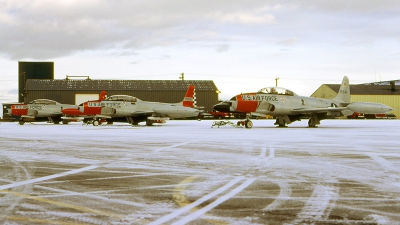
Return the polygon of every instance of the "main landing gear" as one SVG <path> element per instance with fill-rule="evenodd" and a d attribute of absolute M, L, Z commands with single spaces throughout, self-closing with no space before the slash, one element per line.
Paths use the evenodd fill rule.
<path fill-rule="evenodd" d="M 284 115 L 286 116 L 280 116 L 282 115 L 276 117 L 276 123 L 275 121 L 274 125 L 278 125 L 278 127 L 286 127 L 286 125 L 292 123 L 292 122 L 289 117 L 290 116 Z"/>
<path fill-rule="evenodd" d="M 316 114 L 313 113 L 310 118 L 308 122 L 308 126 L 311 128 L 313 128 L 317 127 L 318 124 L 319 126 L 320 122 L 320 121 Z"/>

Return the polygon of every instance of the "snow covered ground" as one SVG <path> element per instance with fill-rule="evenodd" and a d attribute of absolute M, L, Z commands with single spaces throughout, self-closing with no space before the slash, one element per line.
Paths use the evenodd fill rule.
<path fill-rule="evenodd" d="M 15 123 L 0 123 L 0 221 L 6 224 L 258 224 L 400 224 L 400 120 L 323 120 L 319 128 L 307 128 L 307 121 L 295 122 L 287 128 L 275 128 L 273 120 L 253 120 L 253 128 L 249 129 L 226 126 L 211 128 L 212 120 L 197 121 L 169 121 L 165 124 L 151 127 L 138 126 L 134 127 L 122 123 L 108 126 L 83 126 L 79 123 L 56 125 L 41 123 L 19 125 Z"/>

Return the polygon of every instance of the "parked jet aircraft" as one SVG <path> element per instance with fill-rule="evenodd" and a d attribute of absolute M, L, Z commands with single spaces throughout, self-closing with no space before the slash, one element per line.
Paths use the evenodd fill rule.
<path fill-rule="evenodd" d="M 300 96 L 287 89 L 276 87 L 263 88 L 257 92 L 240 94 L 235 96 L 228 101 L 214 105 L 214 109 L 221 112 L 240 112 L 248 114 L 246 120 L 237 123 L 242 124 L 247 128 L 251 128 L 253 125 L 249 118 L 251 115 L 256 116 L 263 116 L 270 115 L 276 117 L 275 125 L 283 127 L 295 121 L 298 121 L 302 118 L 309 118 L 308 123 L 309 127 L 315 127 L 320 124 L 320 120 L 325 119 L 343 116 L 350 115 L 354 112 L 365 113 L 384 113 L 393 109 L 388 106 L 380 103 L 364 102 L 358 102 L 350 103 L 350 88 L 349 79 L 345 76 L 340 87 L 338 94 L 334 99 L 325 99 Z"/>
<path fill-rule="evenodd" d="M 199 113 L 199 109 L 193 108 L 196 106 L 195 99 L 195 89 L 193 85 L 189 86 L 183 101 L 179 103 L 167 103 L 143 101 L 135 97 L 126 95 L 113 95 L 104 100 L 95 100 L 82 103 L 78 108 L 65 109 L 61 111 L 68 117 L 84 117 L 84 123 L 91 123 L 95 126 L 97 126 L 105 120 L 112 121 L 127 121 L 131 124 L 136 125 L 140 122 L 146 121 L 146 125 L 151 125 L 154 123 L 165 123 L 166 120 L 170 118 L 174 119 L 178 118 L 197 117 Z"/>
<path fill-rule="evenodd" d="M 46 99 L 38 99 L 34 100 L 27 104 L 18 104 L 12 105 L 10 111 L 9 109 L 9 114 L 13 116 L 20 116 L 19 123 L 22 126 L 25 122 L 42 121 L 47 121 L 51 123 L 58 124 L 62 121 L 65 124 L 71 121 L 69 120 L 62 120 L 63 113 L 60 111 L 64 108 L 79 108 L 75 105 L 66 104 L 62 104 L 52 100 Z"/>

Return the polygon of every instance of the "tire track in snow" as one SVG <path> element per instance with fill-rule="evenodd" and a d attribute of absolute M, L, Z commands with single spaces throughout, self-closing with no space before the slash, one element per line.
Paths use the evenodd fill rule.
<path fill-rule="evenodd" d="M 93 165 L 82 168 L 65 172 L 57 174 L 55 174 L 39 178 L 28 180 L 17 182 L 11 184 L 5 185 L 0 186 L 0 190 L 9 189 L 7 188 L 12 188 L 24 185 L 31 184 L 43 181 L 61 177 L 69 175 L 74 174 L 85 171 L 94 169 L 100 166 L 97 165 Z"/>
<path fill-rule="evenodd" d="M 114 214 L 99 210 L 94 209 L 90 209 L 83 207 L 61 202 L 55 201 L 50 200 L 18 192 L 4 190 L 10 188 L 14 189 L 18 187 L 35 183 L 60 177 L 78 173 L 81 172 L 94 169 L 99 167 L 99 165 L 92 165 L 83 168 L 72 170 L 65 172 L 51 175 L 39 178 L 28 180 L 17 182 L 11 184 L 5 185 L 0 186 L 0 192 L 7 193 L 16 197 L 21 198 L 30 199 L 51 204 L 59 206 L 68 208 L 72 208 L 80 211 L 109 216 L 115 218 L 119 218 L 119 215 Z"/>
<path fill-rule="evenodd" d="M 311 196 L 306 203 L 301 212 L 297 214 L 297 219 L 289 224 L 302 224 L 300 223 L 314 224 L 314 223 L 325 219 L 328 217 L 333 206 L 332 200 L 336 200 L 338 196 L 336 192 L 334 187 L 329 186 L 317 185 L 314 190 Z M 325 211 L 329 211 L 329 213 L 325 213 Z"/>
<path fill-rule="evenodd" d="M 37 185 L 36 184 L 35 188 L 52 191 L 54 192 L 63 193 L 59 195 L 45 196 L 47 198 L 63 197 L 68 196 L 80 196 L 92 199 L 97 199 L 105 202 L 112 203 L 116 203 L 124 205 L 132 206 L 137 207 L 145 207 L 146 205 L 142 203 L 139 203 L 128 201 L 117 199 L 113 199 L 106 197 L 90 194 L 66 190 L 55 188 L 53 188 Z"/>
<path fill-rule="evenodd" d="M 239 193 L 254 182 L 257 178 L 249 178 L 243 183 L 239 186 L 223 196 L 217 199 L 213 202 L 201 209 L 187 216 L 176 222 L 172 223 L 172 225 L 176 225 L 185 224 L 194 220 L 226 201 L 232 197 Z"/>
<path fill-rule="evenodd" d="M 269 148 L 269 153 L 268 158 L 266 155 L 267 149 L 264 145 L 261 149 L 261 151 L 259 157 L 258 157 L 259 159 L 264 158 L 273 159 L 275 156 L 275 149 L 272 147 Z"/>
<path fill-rule="evenodd" d="M 27 169 L 17 162 L 11 159 L 7 158 L 0 159 L 0 162 L 3 161 L 2 163 L 7 165 L 12 164 L 10 166 L 13 170 L 13 174 L 12 174 L 15 178 L 16 181 L 19 182 L 22 180 L 26 180 L 31 178 L 31 174 L 27 171 Z M 5 193 L 5 197 L 4 195 L 0 200 L 1 205 L 10 205 L 5 209 L 3 209 L 3 212 L 1 216 L 0 214 L 0 218 L 6 217 L 20 202 L 23 198 L 7 193 Z M 32 190 L 32 185 L 24 185 L 26 186 L 21 186 L 13 187 L 12 190 L 14 192 L 27 193 Z M 13 181 L 8 180 L 0 179 L 8 182 L 12 182 Z"/>
<path fill-rule="evenodd" d="M 399 172 L 400 170 L 400 169 L 395 167 L 392 163 L 377 154 L 367 153 L 365 154 L 367 155 L 378 163 L 384 168 L 388 171 L 393 172 Z"/>
<path fill-rule="evenodd" d="M 257 159 L 254 160 L 253 166 L 249 166 L 246 170 L 242 171 L 245 172 L 245 176 L 238 177 L 230 182 L 224 186 L 209 194 L 189 204 L 183 202 L 181 205 L 187 204 L 182 208 L 171 213 L 149 224 L 152 225 L 161 224 L 173 219 L 184 213 L 185 213 L 193 209 L 202 203 L 219 194 L 225 191 L 241 180 L 246 176 L 253 176 L 250 174 L 255 172 L 253 171 L 260 169 L 257 165 L 260 160 L 262 161 L 266 159 L 274 159 L 274 149 L 270 147 L 268 158 L 266 156 L 267 149 L 264 145 L 261 150 L 260 154 Z M 249 178 L 239 186 L 223 196 L 219 198 L 205 207 L 200 209 L 189 215 L 172 224 L 184 224 L 196 219 L 214 208 L 240 192 L 253 183 L 253 182 L 259 178 Z M 254 152 L 254 146 L 242 145 L 243 153 L 250 155 Z M 181 185 L 186 185 L 186 183 L 191 182 L 198 177 L 190 177 L 182 181 Z M 177 197 L 174 195 L 174 199 L 186 199 L 185 195 Z M 176 189 L 181 191 L 180 185 Z M 182 143 L 181 145 L 187 143 Z"/>
<path fill-rule="evenodd" d="M 51 200 L 30 195 L 21 193 L 8 191 L 2 190 L 0 190 L 0 192 L 7 193 L 14 195 L 14 196 L 23 197 L 23 198 L 33 200 L 50 204 L 62 207 L 74 209 L 79 211 L 91 213 L 99 215 L 104 215 L 106 216 L 115 218 L 120 219 L 120 216 L 116 214 L 100 210 L 87 208 L 82 206 L 74 205 L 67 203 L 56 201 Z"/>
<path fill-rule="evenodd" d="M 206 195 L 190 204 L 186 205 L 186 206 L 167 215 L 149 224 L 150 225 L 156 225 L 164 223 L 172 219 L 177 217 L 182 214 L 187 212 L 206 201 L 219 194 L 220 194 L 230 188 L 237 183 L 241 181 L 244 177 L 241 176 L 229 182 L 225 185 L 218 189 Z M 186 184 L 187 182 L 185 181 L 181 184 Z"/>
<path fill-rule="evenodd" d="M 173 148 L 176 147 L 188 144 L 194 141 L 187 141 L 189 142 L 184 142 L 169 146 L 155 149 L 155 152 L 158 152 L 168 150 Z"/>
<path fill-rule="evenodd" d="M 289 200 L 292 193 L 292 189 L 291 189 L 289 184 L 285 181 L 283 180 L 278 181 L 273 183 L 277 183 L 280 188 L 280 192 L 279 194 L 273 202 L 263 209 L 261 210 L 264 211 L 271 211 L 277 209 L 284 201 Z"/>

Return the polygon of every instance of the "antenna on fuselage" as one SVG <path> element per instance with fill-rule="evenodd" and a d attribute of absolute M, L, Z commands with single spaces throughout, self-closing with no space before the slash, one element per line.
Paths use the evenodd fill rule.
<path fill-rule="evenodd" d="M 275 78 L 276 82 L 276 87 L 278 87 L 278 82 L 279 78 Z"/>

